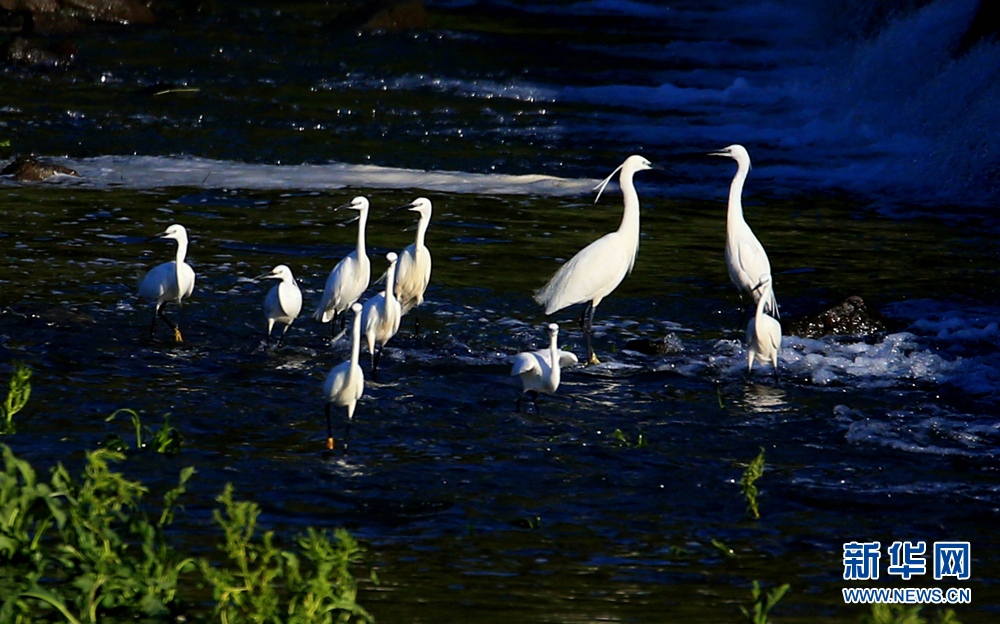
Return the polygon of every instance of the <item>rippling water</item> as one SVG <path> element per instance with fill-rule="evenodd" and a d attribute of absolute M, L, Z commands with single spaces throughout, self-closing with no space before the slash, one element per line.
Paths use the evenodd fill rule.
<path fill-rule="evenodd" d="M 944 46 L 972 5 L 933 3 L 866 37 L 800 8 L 750 2 L 728 7 L 598 2 L 566 5 L 431 4 L 436 26 L 426 34 L 333 35 L 321 6 L 245 7 L 144 29 L 79 35 L 83 59 L 67 72 L 0 71 L 0 140 L 59 159 L 83 175 L 40 185 L 0 181 L 2 375 L 16 358 L 35 368 L 33 401 L 8 444 L 40 464 L 70 461 L 125 425 L 103 421 L 116 408 L 131 407 L 153 426 L 167 412 L 186 440 L 178 458 L 139 457 L 129 469 L 154 483 L 171 483 L 185 464 L 200 471 L 182 523 L 197 545 L 208 530 L 210 502 L 227 481 L 264 506 L 264 522 L 281 529 L 344 525 L 365 541 L 383 584 L 364 586 L 360 599 L 381 621 L 734 621 L 751 580 L 793 585 L 775 613 L 782 622 L 857 621 L 858 608 L 842 604 L 844 541 L 959 540 L 973 543 L 973 604 L 956 607 L 963 622 L 991 622 L 996 616 L 1000 337 L 996 291 L 997 225 L 990 207 L 989 146 L 967 163 L 968 137 L 990 116 L 962 77 L 978 74 L 982 97 L 991 102 L 993 45 L 947 63 L 931 54 L 916 78 L 893 72 L 886 50 L 895 43 L 899 62 Z M 348 354 L 346 341 L 329 345 L 328 329 L 303 316 L 277 352 L 262 350 L 264 285 L 249 279 L 280 262 L 293 267 L 311 312 L 329 270 L 354 244 L 356 227 L 330 208 L 362 192 L 372 199 L 369 243 L 374 275 L 385 269 L 385 254 L 411 243 L 413 214 L 386 210 L 426 194 L 436 206 L 428 240 L 436 265 L 417 337 L 407 316 L 358 408 L 349 454 L 323 455 L 322 376 Z M 543 344 L 545 319 L 530 295 L 574 251 L 618 224 L 621 196 L 610 189 L 595 207 L 589 189 L 634 151 L 668 167 L 635 176 L 643 207 L 643 236 L 635 271 L 597 310 L 595 345 L 605 365 L 567 370 L 557 396 L 540 398 L 541 414 L 517 414 L 507 356 Z M 750 148 L 756 165 L 747 184 L 746 215 L 770 254 L 784 317 L 849 294 L 859 294 L 899 322 L 901 330 L 865 340 L 784 338 L 779 385 L 763 372 L 747 380 L 735 295 L 723 263 L 725 197 L 734 166 L 700 154 L 739 140 Z M 133 296 L 140 275 L 173 255 L 173 245 L 144 241 L 175 221 L 189 228 L 195 295 L 177 312 L 187 342 L 174 345 L 161 325 L 154 341 L 145 335 L 152 311 Z M 767 452 L 759 521 L 746 520 L 737 480 L 761 447 Z M 576 309 L 555 314 L 564 348 L 583 354 Z M 627 350 L 629 339 L 666 339 L 677 348 L 658 357 Z M 950 114 L 928 83 L 965 95 L 965 116 Z M 140 91 L 161 81 L 201 89 L 197 94 L 155 97 Z M 889 110 L 915 89 L 925 97 L 891 116 Z M 956 174 L 943 177 L 932 163 L 944 153 Z M 869 84 L 879 76 L 899 88 L 883 94 Z M 923 122 L 951 115 L 944 133 Z"/>

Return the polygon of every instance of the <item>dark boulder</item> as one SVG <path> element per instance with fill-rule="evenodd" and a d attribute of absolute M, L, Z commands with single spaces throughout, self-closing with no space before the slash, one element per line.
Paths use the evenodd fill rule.
<path fill-rule="evenodd" d="M 336 26 L 340 28 L 364 31 L 397 31 L 426 29 L 429 25 L 429 18 L 423 0 L 365 0 L 345 11 L 338 16 Z"/>
<path fill-rule="evenodd" d="M 18 157 L 0 171 L 0 175 L 12 175 L 17 181 L 39 181 L 44 180 L 58 174 L 74 176 L 80 175 L 75 171 L 64 166 L 42 163 L 35 159 L 30 157 Z"/>
<path fill-rule="evenodd" d="M 0 0 L 0 9 L 13 13 L 29 14 L 35 22 L 35 28 L 40 30 L 37 22 L 53 17 L 120 24 L 152 24 L 155 20 L 152 11 L 144 4 L 136 0 Z"/>
<path fill-rule="evenodd" d="M 859 296 L 851 296 L 841 302 L 821 309 L 782 320 L 783 334 L 808 338 L 819 338 L 830 335 L 868 335 L 900 330 L 900 323 L 890 319 L 868 304 Z"/>
<path fill-rule="evenodd" d="M 33 67 L 56 69 L 70 65 L 75 58 L 76 50 L 73 46 L 63 43 L 49 43 L 28 37 L 15 36 L 5 43 L 0 44 L 0 58 L 11 64 Z"/>
<path fill-rule="evenodd" d="M 625 349 L 647 355 L 664 355 L 683 351 L 683 347 L 676 335 L 671 333 L 659 339 L 639 338 L 630 340 L 625 344 Z"/>

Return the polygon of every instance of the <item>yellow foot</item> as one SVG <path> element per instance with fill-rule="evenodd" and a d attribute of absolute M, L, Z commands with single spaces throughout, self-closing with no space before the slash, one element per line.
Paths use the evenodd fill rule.
<path fill-rule="evenodd" d="M 175 335 L 175 341 L 178 342 L 183 342 L 183 339 L 180 330 L 177 328 L 174 329 Z"/>
<path fill-rule="evenodd" d="M 329 437 L 327 441 L 327 449 L 332 451 L 334 448 L 334 439 L 333 437 Z"/>
<path fill-rule="evenodd" d="M 600 364 L 601 363 L 599 359 L 597 358 L 596 354 L 591 353 L 589 359 L 588 363 L 592 365 Z"/>

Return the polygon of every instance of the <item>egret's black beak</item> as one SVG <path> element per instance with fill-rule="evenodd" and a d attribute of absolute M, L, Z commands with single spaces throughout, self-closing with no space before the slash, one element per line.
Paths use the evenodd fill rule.
<path fill-rule="evenodd" d="M 392 208 L 392 210 L 398 210 L 411 209 L 415 207 L 416 206 L 416 202 L 412 202 L 410 203 Z"/>
<path fill-rule="evenodd" d="M 162 232 L 146 239 L 145 238 L 145 242 L 149 242 L 164 239 L 166 236 L 166 232 Z"/>

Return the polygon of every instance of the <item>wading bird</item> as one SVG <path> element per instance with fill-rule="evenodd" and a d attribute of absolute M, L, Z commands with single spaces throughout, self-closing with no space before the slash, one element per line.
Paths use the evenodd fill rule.
<path fill-rule="evenodd" d="M 284 326 L 278 342 L 278 348 L 282 345 L 287 330 L 300 313 L 302 305 L 302 297 L 300 289 L 294 278 L 292 271 L 288 266 L 282 264 L 277 266 L 269 273 L 261 275 L 256 279 L 276 279 L 281 281 L 269 290 L 264 301 L 264 310 L 268 323 L 266 345 L 269 345 L 270 336 L 275 323 L 283 324 Z"/>
<path fill-rule="evenodd" d="M 426 233 L 432 214 L 432 205 L 429 199 L 422 197 L 403 207 L 419 213 L 415 242 L 404 249 L 399 255 L 395 272 L 395 295 L 400 304 L 402 315 L 406 315 L 414 307 L 414 329 L 419 333 L 419 307 L 424 299 L 424 295 L 430 279 L 432 267 L 431 255 L 424 242 Z"/>
<path fill-rule="evenodd" d="M 326 402 L 325 410 L 328 428 L 327 450 L 332 450 L 334 446 L 334 438 L 332 433 L 331 410 L 334 405 L 347 408 L 348 423 L 344 444 L 346 452 L 351 424 L 356 405 L 363 394 L 364 388 L 364 375 L 359 363 L 361 335 L 361 326 L 362 304 L 355 303 L 350 307 L 354 314 L 352 332 L 351 355 L 349 360 L 341 363 L 331 369 L 325 380 L 323 391 Z"/>
<path fill-rule="evenodd" d="M 752 372 L 752 367 L 755 360 L 763 366 L 769 363 L 773 366 L 774 378 L 778 381 L 778 354 L 780 350 L 782 334 L 781 326 L 779 321 L 765 312 L 766 302 L 771 291 L 771 276 L 767 274 L 762 276 L 757 289 L 757 303 L 754 317 L 749 321 L 746 333 L 746 341 L 748 345 L 748 377 Z"/>
<path fill-rule="evenodd" d="M 333 336 L 337 334 L 336 319 L 357 301 L 368 287 L 370 279 L 370 262 L 366 252 L 365 239 L 365 232 L 370 204 L 365 197 L 357 196 L 348 204 L 336 207 L 337 209 L 348 208 L 359 212 L 357 248 L 342 259 L 331 272 L 326 282 L 322 299 L 312 318 L 324 323 L 331 322 Z"/>
<path fill-rule="evenodd" d="M 367 346 L 372 359 L 372 379 L 375 380 L 380 356 L 386 342 L 398 332 L 401 318 L 401 307 L 394 294 L 394 277 L 398 255 L 390 251 L 386 256 L 389 262 L 389 266 L 386 273 L 386 280 L 384 292 L 377 294 L 364 303 L 363 307 L 362 326 Z"/>
<path fill-rule="evenodd" d="M 599 363 L 591 344 L 591 333 L 594 311 L 604 297 L 611 293 L 632 270 L 638 250 L 640 226 L 640 209 L 639 200 L 633 181 L 634 172 L 652 169 L 650 162 L 642 156 L 632 155 L 597 187 L 597 201 L 615 173 L 621 172 L 619 180 L 624 199 L 624 209 L 621 224 L 617 231 L 609 233 L 593 242 L 560 267 L 546 285 L 535 293 L 535 300 L 545 307 L 545 314 L 551 314 L 568 306 L 580 303 L 587 303 L 580 320 L 585 337 L 589 364 Z"/>
<path fill-rule="evenodd" d="M 739 289 L 741 301 L 747 298 L 755 304 L 763 295 L 761 290 L 757 289 L 763 275 L 771 273 L 769 261 L 765 250 L 744 219 L 741 199 L 744 183 L 751 168 L 750 156 L 743 146 L 735 144 L 708 155 L 729 157 L 737 161 L 738 169 L 731 183 L 728 201 L 727 220 L 727 240 L 725 250 L 725 257 L 731 282 Z M 765 301 L 765 311 L 775 317 L 779 317 L 778 307 L 772 288 Z"/>
<path fill-rule="evenodd" d="M 537 398 L 539 393 L 546 393 L 551 394 L 556 391 L 560 383 L 562 367 L 570 366 L 578 362 L 577 357 L 571 352 L 559 350 L 557 345 L 559 326 L 551 322 L 547 327 L 550 340 L 550 348 L 531 352 L 522 352 L 512 357 L 513 364 L 510 376 L 519 376 L 522 384 L 522 395 L 518 396 L 516 403 L 516 411 L 520 412 L 521 402 L 524 394 L 528 395 L 538 412 Z"/>
<path fill-rule="evenodd" d="M 174 337 L 177 342 L 183 342 L 181 333 L 177 325 L 167 318 L 163 311 L 163 306 L 169 302 L 175 302 L 180 306 L 183 299 L 192 294 L 196 277 L 192 267 L 185 262 L 188 244 L 187 230 L 181 225 L 173 224 L 160 234 L 147 240 L 172 239 L 178 241 L 175 260 L 161 264 L 149 271 L 141 281 L 138 288 L 138 297 L 155 303 L 154 315 L 149 330 L 150 337 L 153 338 L 157 315 L 174 331 Z"/>

